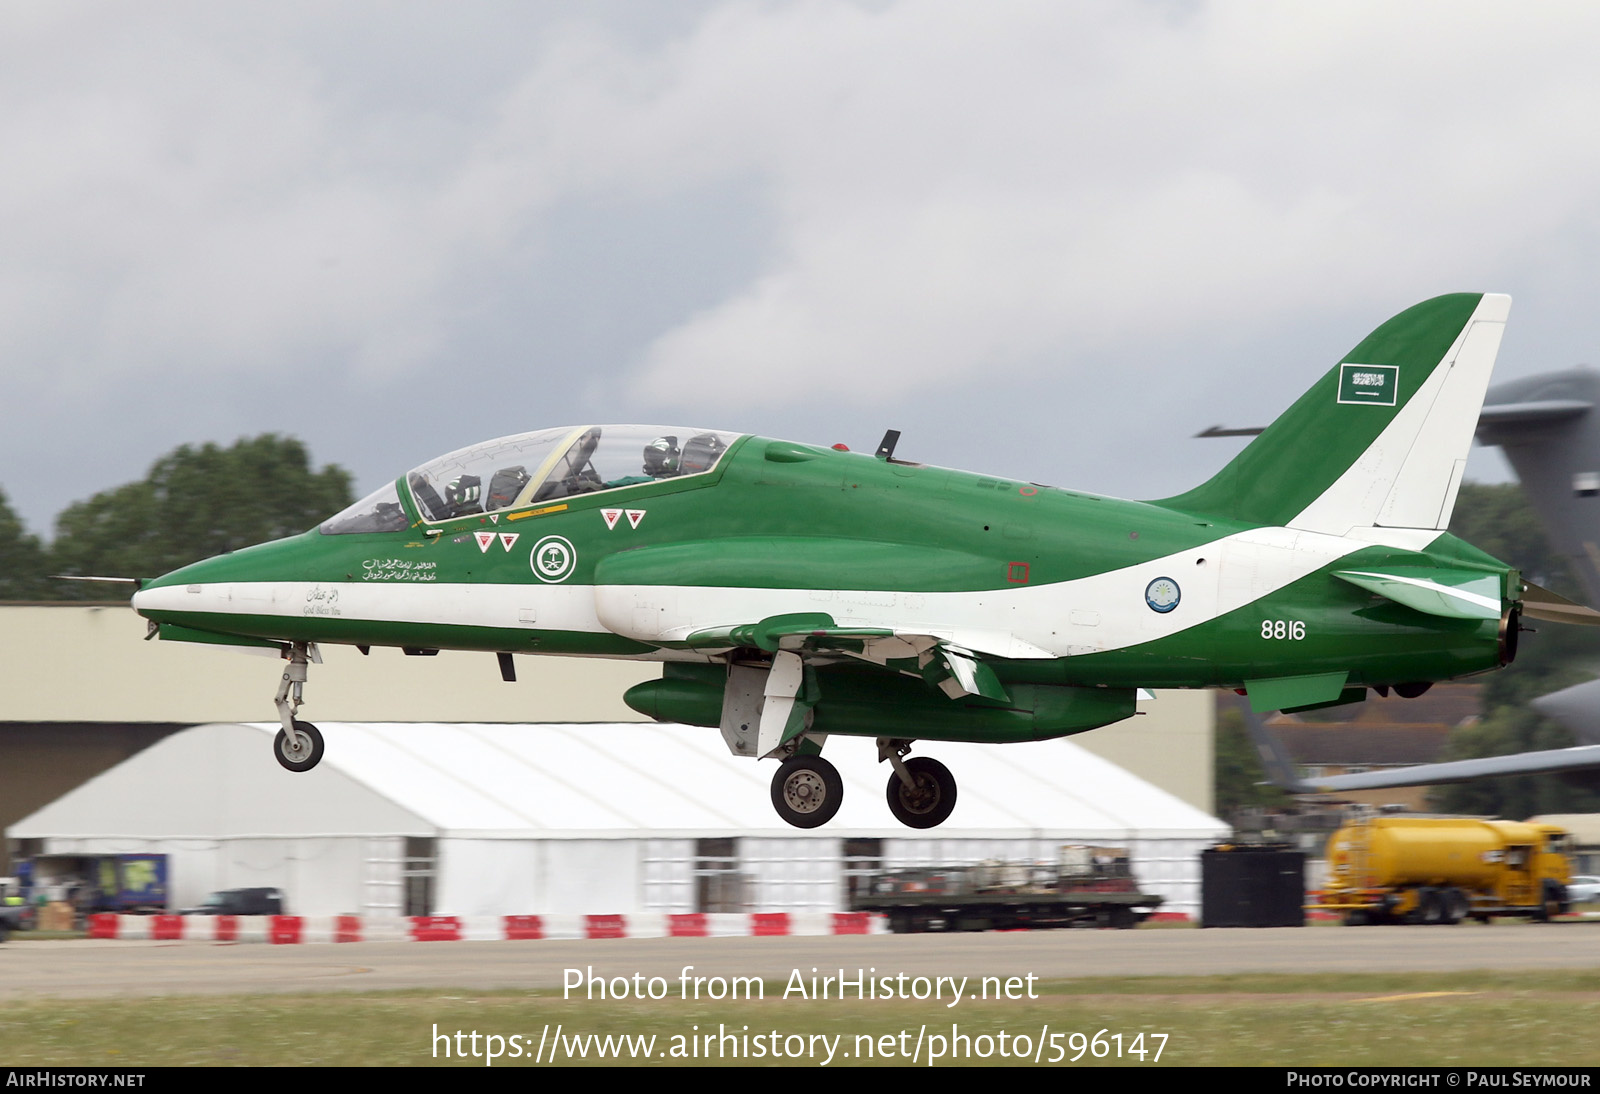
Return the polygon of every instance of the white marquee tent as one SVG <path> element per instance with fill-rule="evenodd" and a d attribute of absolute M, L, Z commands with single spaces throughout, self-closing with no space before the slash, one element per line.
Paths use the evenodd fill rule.
<path fill-rule="evenodd" d="M 642 724 L 488 725 L 323 723 L 327 758 L 308 774 L 285 772 L 270 753 L 276 725 L 219 723 L 194 727 L 165 739 L 10 827 L 13 839 L 35 840 L 42 855 L 166 852 L 175 906 L 191 906 L 214 889 L 271 885 L 287 891 L 291 911 L 307 915 L 609 913 L 715 910 L 823 911 L 843 908 L 846 874 L 860 869 L 969 864 L 989 860 L 1054 862 L 1064 843 L 1126 846 L 1142 887 L 1167 897 L 1167 909 L 1198 913 L 1199 851 L 1228 832 L 1223 823 L 1065 740 L 1000 746 L 922 743 L 913 752 L 943 761 L 959 780 L 958 805 L 942 828 L 918 832 L 895 823 L 883 799 L 888 772 L 868 740 L 838 738 L 826 750 L 843 777 L 846 797 L 838 817 L 824 828 L 802 832 L 781 823 L 771 809 L 769 784 L 776 765 L 730 756 L 716 730 Z"/>

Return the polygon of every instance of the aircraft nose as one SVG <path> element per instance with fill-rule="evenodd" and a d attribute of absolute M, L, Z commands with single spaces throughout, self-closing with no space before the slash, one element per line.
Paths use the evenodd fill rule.
<path fill-rule="evenodd" d="M 215 586 L 227 580 L 227 559 L 232 556 L 223 555 L 193 563 L 155 578 L 144 580 L 131 599 L 132 606 L 137 613 L 151 619 L 151 612 L 169 612 L 197 607 L 195 594 L 200 592 L 203 586 Z"/>
<path fill-rule="evenodd" d="M 152 619 L 152 613 L 177 610 L 181 608 L 180 599 L 184 593 L 184 585 L 160 584 L 163 579 L 158 579 L 154 582 L 147 583 L 134 593 L 131 602 L 133 608 L 138 614 Z"/>

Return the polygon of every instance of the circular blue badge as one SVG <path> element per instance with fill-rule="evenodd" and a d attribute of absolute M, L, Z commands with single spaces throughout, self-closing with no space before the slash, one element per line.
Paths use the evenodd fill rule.
<path fill-rule="evenodd" d="M 1168 613 L 1177 607 L 1181 597 L 1181 591 L 1176 581 L 1168 577 L 1158 577 L 1150 582 L 1145 591 L 1145 597 L 1149 607 L 1159 613 Z"/>

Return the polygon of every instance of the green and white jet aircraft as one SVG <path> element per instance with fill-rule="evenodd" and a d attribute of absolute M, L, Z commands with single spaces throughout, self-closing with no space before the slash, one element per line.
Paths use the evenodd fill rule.
<path fill-rule="evenodd" d="M 1368 689 L 1418 695 L 1434 681 L 1492 670 L 1514 659 L 1521 615 L 1561 619 L 1576 606 L 1522 581 L 1518 572 L 1446 532 L 1510 303 L 1504 295 L 1454 294 L 1417 304 L 1377 328 L 1218 474 L 1187 493 L 1157 501 L 1128 501 L 895 460 L 892 432 L 876 456 L 708 429 L 613 425 L 543 430 L 485 442 L 430 461 L 304 534 L 196 563 L 143 585 L 132 603 L 163 639 L 277 647 L 288 664 L 278 691 L 277 760 L 295 772 L 315 767 L 324 750 L 319 730 L 295 717 L 318 643 L 495 652 L 509 680 L 515 653 L 661 660 L 664 676 L 628 690 L 628 705 L 656 719 L 719 728 L 734 755 L 779 759 L 771 801 L 787 823 L 814 828 L 837 813 L 843 785 L 820 749 L 829 735 L 875 737 L 879 762 L 889 760 L 888 807 L 906 825 L 929 829 L 950 816 L 957 784 L 936 759 L 906 756 L 915 740 L 1007 743 L 1075 734 L 1129 718 L 1143 688 L 1242 688 L 1255 710 L 1297 710 L 1361 700 Z"/>

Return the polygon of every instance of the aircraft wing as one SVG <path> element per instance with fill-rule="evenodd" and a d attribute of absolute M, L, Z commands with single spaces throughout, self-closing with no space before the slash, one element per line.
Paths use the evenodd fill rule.
<path fill-rule="evenodd" d="M 952 699 L 972 694 L 999 701 L 1010 700 L 1004 688 L 982 655 L 1014 656 L 1015 638 L 991 636 L 976 632 L 970 635 L 937 635 L 885 627 L 839 626 L 827 613 L 796 613 L 766 618 L 758 622 L 710 628 L 688 634 L 683 643 L 690 648 L 755 647 L 770 653 L 795 653 L 803 659 L 846 657 L 921 675 Z"/>
<path fill-rule="evenodd" d="M 1300 793 L 1316 793 L 1465 782 L 1488 777 L 1548 773 L 1600 767 L 1600 744 L 1472 759 L 1304 780 L 1293 791 Z"/>
<path fill-rule="evenodd" d="M 1313 794 L 1465 782 L 1490 777 L 1551 773 L 1600 767 L 1600 745 L 1586 745 L 1567 748 L 1410 766 L 1342 775 L 1302 779 L 1295 774 L 1295 765 L 1282 745 L 1266 726 L 1264 720 L 1247 707 L 1241 707 L 1248 731 L 1270 781 L 1292 794 Z"/>

